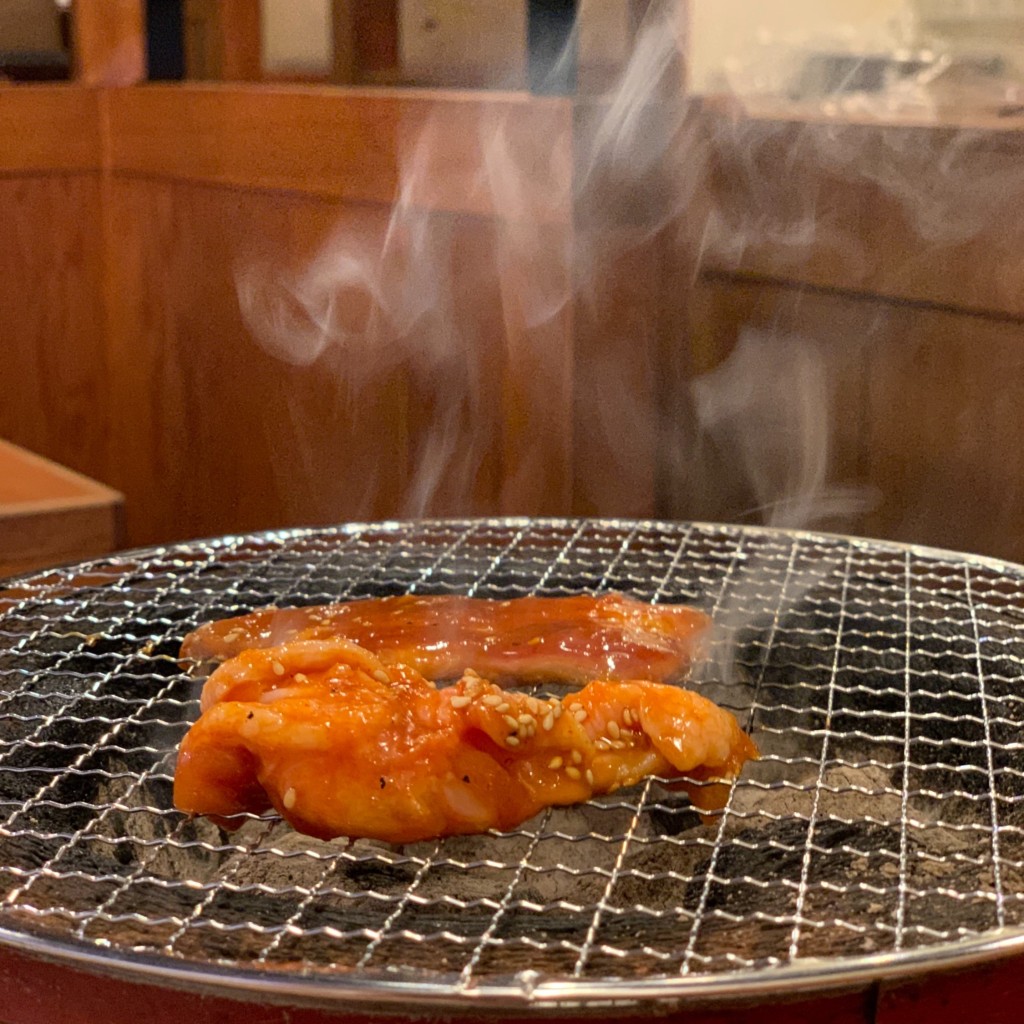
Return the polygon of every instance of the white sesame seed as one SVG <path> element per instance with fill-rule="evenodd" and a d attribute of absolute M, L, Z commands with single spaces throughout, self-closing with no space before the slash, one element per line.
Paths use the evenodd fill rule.
<path fill-rule="evenodd" d="M 294 677 L 295 681 L 301 684 L 307 684 L 309 681 L 307 676 L 303 673 L 296 673 Z"/>
<path fill-rule="evenodd" d="M 573 750 L 571 756 L 574 764 L 581 764 L 583 759 L 580 750 Z"/>
<path fill-rule="evenodd" d="M 543 720 L 542 724 L 545 731 L 551 731 L 554 724 L 554 715 L 550 710 Z"/>
<path fill-rule="evenodd" d="M 495 707 L 502 703 L 502 697 L 497 694 L 487 694 L 482 699 L 483 703 L 491 707 Z"/>
<path fill-rule="evenodd" d="M 517 736 L 511 735 L 506 738 L 506 742 L 508 746 L 513 747 L 518 746 L 520 742 Z"/>
<path fill-rule="evenodd" d="M 582 708 L 575 712 L 574 717 L 576 721 L 581 723 L 586 720 L 587 716 L 587 711 Z"/>
<path fill-rule="evenodd" d="M 633 716 L 631 711 L 628 707 L 623 710 L 623 720 L 626 726 L 631 726 L 633 723 Z"/>
<path fill-rule="evenodd" d="M 283 804 L 286 809 L 292 809 L 296 802 L 296 792 L 294 788 L 290 788 L 284 793 L 283 800 Z"/>
<path fill-rule="evenodd" d="M 618 722 L 614 720 L 610 720 L 607 724 L 607 731 L 613 740 L 616 740 L 620 738 L 621 732 Z"/>
<path fill-rule="evenodd" d="M 559 769 L 563 766 L 564 762 L 562 756 L 554 756 L 548 764 L 548 768 L 555 770 Z"/>
<path fill-rule="evenodd" d="M 285 669 L 283 665 L 280 661 L 274 660 L 271 666 L 273 671 L 275 675 L 279 676 L 283 676 L 285 673 Z"/>
<path fill-rule="evenodd" d="M 451 707 L 456 708 L 463 708 L 470 704 L 472 698 L 468 695 L 456 695 L 451 698 L 450 703 Z"/>
<path fill-rule="evenodd" d="M 390 678 L 384 670 L 378 669 L 373 672 L 373 678 L 379 682 L 384 683 L 390 682 Z"/>
<path fill-rule="evenodd" d="M 560 702 L 556 702 L 553 707 L 552 711 L 556 720 L 562 716 L 564 710 L 563 706 Z"/>
<path fill-rule="evenodd" d="M 523 725 L 529 726 L 530 725 L 535 724 L 535 719 L 532 714 L 523 713 L 518 716 L 518 721 Z"/>
<path fill-rule="evenodd" d="M 520 722 L 515 718 L 507 714 L 503 716 L 503 720 L 510 729 L 519 730 Z"/>
<path fill-rule="evenodd" d="M 510 710 L 510 706 L 507 702 L 503 702 L 496 706 L 496 710 L 500 713 L 506 713 Z"/>
<path fill-rule="evenodd" d="M 594 778 L 592 770 L 588 768 L 585 773 L 585 777 L 587 782 L 590 786 L 594 786 Z"/>
<path fill-rule="evenodd" d="M 579 780 L 581 777 L 581 773 L 579 769 L 573 766 L 568 766 L 566 769 L 566 773 L 568 777 L 574 780 Z"/>

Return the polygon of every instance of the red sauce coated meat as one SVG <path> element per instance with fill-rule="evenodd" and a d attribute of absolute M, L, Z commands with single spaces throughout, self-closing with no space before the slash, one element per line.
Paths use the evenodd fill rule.
<path fill-rule="evenodd" d="M 406 664 L 430 679 L 453 679 L 469 668 L 494 681 L 540 682 L 553 680 L 582 683 L 596 678 L 665 680 L 684 677 L 711 622 L 702 612 L 683 605 L 651 605 L 614 592 L 600 596 L 528 597 L 502 601 L 454 596 L 408 595 L 292 609 L 262 609 L 240 617 L 208 623 L 186 637 L 180 654 L 187 659 L 220 661 L 252 648 L 265 648 L 296 640 L 347 639 L 371 650 L 386 664 Z"/>
<path fill-rule="evenodd" d="M 368 837 L 395 843 L 514 827 L 549 806 L 571 804 L 633 784 L 649 774 L 679 779 L 696 806 L 706 811 L 724 804 L 727 785 L 700 785 L 701 780 L 731 781 L 758 751 L 731 714 L 693 692 L 652 682 L 597 680 L 560 700 L 507 691 L 469 672 L 448 688 L 438 689 L 414 668 L 381 659 L 347 640 L 303 640 L 239 655 L 218 668 L 205 685 L 202 713 L 181 744 L 174 786 L 175 804 L 183 811 L 222 817 L 274 808 L 299 831 L 319 837 Z"/>

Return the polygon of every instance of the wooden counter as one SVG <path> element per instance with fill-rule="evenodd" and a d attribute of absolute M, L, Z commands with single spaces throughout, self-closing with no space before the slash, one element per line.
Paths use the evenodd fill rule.
<path fill-rule="evenodd" d="M 100 555 L 113 551 L 121 544 L 121 520 L 122 496 L 112 489 L 5 441 L 0 441 L 0 577 Z"/>

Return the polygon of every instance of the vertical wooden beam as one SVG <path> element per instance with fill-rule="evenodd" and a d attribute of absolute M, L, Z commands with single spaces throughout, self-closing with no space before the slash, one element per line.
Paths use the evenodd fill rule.
<path fill-rule="evenodd" d="M 332 0 L 332 29 L 333 55 L 331 80 L 337 84 L 355 84 L 358 80 L 356 60 L 355 15 L 353 0 Z"/>
<path fill-rule="evenodd" d="M 332 29 L 334 48 L 332 80 L 340 84 L 369 83 L 383 85 L 396 83 L 400 77 L 398 0 L 332 0 Z"/>
<path fill-rule="evenodd" d="M 221 58 L 220 79 L 226 81 L 259 81 L 262 76 L 261 0 L 218 0 L 218 27 Z"/>
<path fill-rule="evenodd" d="M 259 81 L 262 77 L 262 48 L 260 0 L 185 0 L 184 20 L 187 78 L 196 80 L 231 81 Z"/>
<path fill-rule="evenodd" d="M 73 35 L 75 76 L 79 83 L 88 86 L 127 86 L 146 79 L 146 46 L 144 0 L 73 0 Z"/>

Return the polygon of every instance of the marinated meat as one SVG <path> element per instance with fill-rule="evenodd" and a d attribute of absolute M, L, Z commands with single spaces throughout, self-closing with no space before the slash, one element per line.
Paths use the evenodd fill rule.
<path fill-rule="evenodd" d="M 265 648 L 297 640 L 347 639 L 371 650 L 385 663 L 408 665 L 430 679 L 455 679 L 469 668 L 496 682 L 511 680 L 526 684 L 554 680 L 581 683 L 597 678 L 662 680 L 684 677 L 711 622 L 702 612 L 684 605 L 648 604 L 614 592 L 600 596 L 526 597 L 503 601 L 455 596 L 408 595 L 292 609 L 262 609 L 240 617 L 207 623 L 184 638 L 181 657 L 199 662 L 224 660 L 251 648 Z"/>
<path fill-rule="evenodd" d="M 347 640 L 297 641 L 267 649 L 247 651 L 219 667 L 206 683 L 202 713 L 181 744 L 174 787 L 175 804 L 183 811 L 222 817 L 274 808 L 298 831 L 320 837 L 367 837 L 398 843 L 450 835 L 511 829 L 547 807 L 572 804 L 634 784 L 648 775 L 677 780 L 704 812 L 723 805 L 728 783 L 758 751 L 731 714 L 691 691 L 652 682 L 602 680 L 591 682 L 560 700 L 505 690 L 468 671 L 453 685 L 439 689 L 412 667 L 382 660 Z"/>

